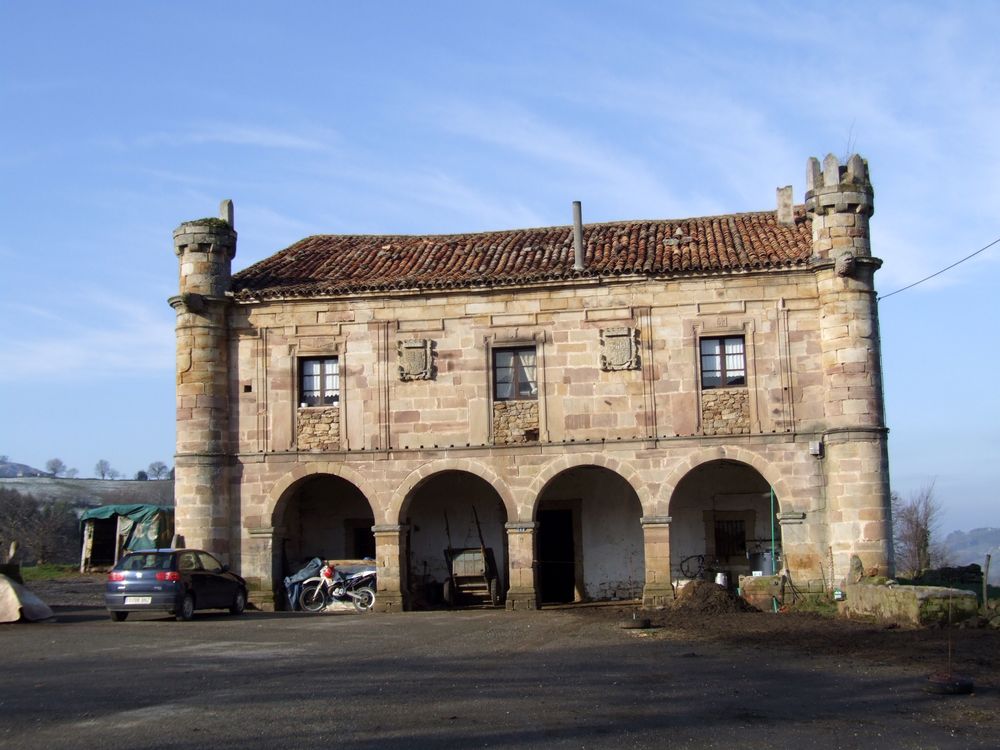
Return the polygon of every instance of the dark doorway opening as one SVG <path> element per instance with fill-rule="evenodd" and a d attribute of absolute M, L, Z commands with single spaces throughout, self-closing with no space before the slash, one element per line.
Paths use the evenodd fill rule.
<path fill-rule="evenodd" d="M 539 510 L 538 515 L 537 559 L 538 563 L 539 597 L 542 603 L 562 603 L 575 601 L 575 555 L 573 525 L 573 511 L 569 509 Z"/>
<path fill-rule="evenodd" d="M 376 548 L 374 535 L 372 531 L 373 521 L 368 519 L 345 519 L 345 528 L 350 539 L 349 556 L 356 559 L 375 558 Z"/>

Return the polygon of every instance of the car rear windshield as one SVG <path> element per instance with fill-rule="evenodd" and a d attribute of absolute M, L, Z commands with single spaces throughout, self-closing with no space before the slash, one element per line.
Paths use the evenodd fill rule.
<path fill-rule="evenodd" d="M 115 570 L 124 571 L 155 570 L 170 570 L 172 567 L 172 560 L 173 556 L 171 553 L 155 552 L 149 552 L 145 553 L 134 553 L 130 554 L 124 558 L 115 566 Z"/>

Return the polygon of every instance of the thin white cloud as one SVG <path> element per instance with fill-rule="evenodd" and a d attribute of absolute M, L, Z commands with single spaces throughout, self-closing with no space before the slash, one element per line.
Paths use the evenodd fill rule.
<path fill-rule="evenodd" d="M 154 132 L 136 137 L 133 142 L 140 147 L 180 147 L 192 145 L 218 144 L 282 150 L 330 151 L 340 139 L 337 133 L 331 129 L 311 127 L 300 131 L 292 129 L 281 129 L 263 126 L 232 123 L 204 123 L 174 130 Z"/>
<path fill-rule="evenodd" d="M 61 297 L 59 310 L 44 316 L 44 326 L 33 325 L 23 320 L 16 329 L 9 330 L 4 347 L 0 348 L 0 381 L 24 380 L 62 382 L 77 380 L 99 379 L 107 375 L 163 371 L 173 366 L 174 324 L 170 313 L 132 299 L 116 296 L 106 290 L 89 290 L 75 297 Z"/>
<path fill-rule="evenodd" d="M 471 140 L 485 142 L 509 152 L 561 167 L 565 180 L 578 185 L 580 190 L 599 192 L 611 203 L 631 206 L 636 215 L 660 216 L 685 204 L 654 173 L 649 163 L 624 150 L 608 145 L 605 140 L 595 139 L 580 129 L 560 126 L 514 104 L 508 103 L 477 107 L 467 103 L 442 104 L 432 115 L 448 130 Z"/>

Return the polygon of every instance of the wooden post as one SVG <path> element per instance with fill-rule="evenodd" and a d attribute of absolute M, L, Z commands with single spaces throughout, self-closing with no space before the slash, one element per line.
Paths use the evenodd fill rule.
<path fill-rule="evenodd" d="M 985 567 L 983 577 L 983 607 L 985 612 L 988 602 L 988 590 L 989 572 L 991 559 L 991 555 L 987 552 L 985 562 Z"/>

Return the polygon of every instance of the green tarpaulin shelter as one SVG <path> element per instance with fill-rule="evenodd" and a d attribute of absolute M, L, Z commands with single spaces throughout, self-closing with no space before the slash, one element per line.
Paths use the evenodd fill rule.
<path fill-rule="evenodd" d="M 81 554 L 81 573 L 93 568 L 113 566 L 124 553 L 134 550 L 169 547 L 174 533 L 174 508 L 145 504 L 115 504 L 91 509 L 84 512 L 80 520 L 83 527 L 83 542 Z"/>

